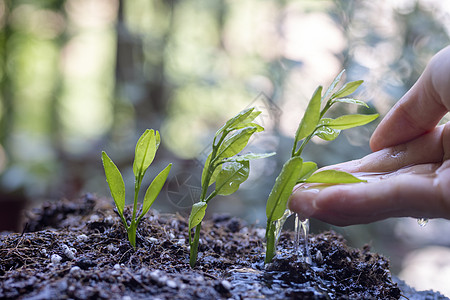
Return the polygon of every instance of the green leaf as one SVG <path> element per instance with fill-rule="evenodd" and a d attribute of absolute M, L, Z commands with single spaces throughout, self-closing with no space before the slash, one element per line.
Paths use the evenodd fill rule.
<path fill-rule="evenodd" d="M 220 147 L 217 153 L 217 162 L 221 159 L 230 157 L 235 155 L 244 149 L 248 142 L 251 136 L 256 132 L 257 128 L 255 127 L 247 127 L 237 131 L 237 132 L 230 137 L 226 139 Z"/>
<path fill-rule="evenodd" d="M 351 98 L 340 98 L 332 101 L 332 103 L 337 103 L 335 102 L 343 103 L 354 104 L 362 106 L 369 108 L 369 106 L 363 101 Z"/>
<path fill-rule="evenodd" d="M 117 167 L 104 151 L 102 153 L 102 160 L 107 181 L 113 198 L 117 208 L 120 215 L 123 216 L 123 212 L 125 204 L 125 187 L 123 179 L 121 173 Z"/>
<path fill-rule="evenodd" d="M 238 125 L 231 128 L 230 127 L 230 131 L 235 130 L 241 129 L 247 127 L 257 127 L 256 132 L 260 132 L 264 131 L 264 127 L 263 127 L 258 124 L 251 122 L 249 123 L 244 123 L 238 124 Z"/>
<path fill-rule="evenodd" d="M 206 202 L 198 202 L 194 204 L 193 204 L 191 212 L 189 219 L 189 226 L 188 231 L 191 232 L 192 228 L 196 227 L 203 219 L 205 215 L 207 204 Z"/>
<path fill-rule="evenodd" d="M 363 80 L 360 80 L 356 81 L 350 82 L 346 84 L 338 91 L 331 96 L 330 99 L 341 98 L 349 95 L 353 93 L 363 82 Z"/>
<path fill-rule="evenodd" d="M 320 120 L 320 116 L 321 96 L 322 88 L 323 87 L 319 86 L 314 93 L 308 105 L 304 115 L 300 123 L 295 136 L 295 141 L 297 142 L 303 139 L 311 134 L 315 129 Z"/>
<path fill-rule="evenodd" d="M 142 212 L 138 219 L 138 223 L 142 217 L 148 212 L 151 206 L 159 194 L 161 190 L 165 183 L 170 171 L 172 164 L 170 164 L 158 174 L 152 182 L 148 188 L 145 194 L 143 203 Z"/>
<path fill-rule="evenodd" d="M 312 162 L 304 162 L 301 170 L 297 180 L 297 183 L 301 182 L 310 177 L 318 168 L 316 163 Z"/>
<path fill-rule="evenodd" d="M 244 161 L 242 162 L 235 162 L 224 164 L 222 168 L 217 177 L 215 189 L 218 195 L 229 195 L 237 191 L 240 185 L 248 178 L 249 174 L 249 161 Z"/>
<path fill-rule="evenodd" d="M 349 173 L 343 171 L 331 170 L 325 170 L 313 174 L 307 179 L 303 182 L 314 183 L 323 183 L 334 184 L 353 183 L 366 182 L 366 180 L 363 180 L 356 177 Z"/>
<path fill-rule="evenodd" d="M 322 139 L 327 141 L 331 141 L 337 138 L 340 133 L 341 130 L 337 129 L 333 129 L 327 125 L 334 119 L 326 118 L 322 118 L 319 123 L 315 132 L 315 135 Z"/>
<path fill-rule="evenodd" d="M 259 111 L 253 111 L 256 109 L 253 107 L 242 111 L 232 118 L 230 119 L 216 132 L 215 137 L 219 136 L 222 132 L 232 130 L 232 128 L 237 128 L 240 124 L 244 124 L 252 122 L 261 112 Z"/>
<path fill-rule="evenodd" d="M 261 111 L 254 110 L 255 108 L 256 107 L 251 108 L 253 109 L 250 115 L 248 115 L 245 119 L 240 122 L 243 123 L 243 124 L 252 122 L 263 112 Z M 230 127 L 234 127 L 237 125 L 232 125 L 234 126 L 230 126 Z"/>
<path fill-rule="evenodd" d="M 341 131 L 341 130 L 330 128 L 332 127 L 326 126 L 320 126 L 316 131 L 315 135 L 322 139 L 327 141 L 331 141 L 337 138 L 339 135 Z"/>
<path fill-rule="evenodd" d="M 300 157 L 296 156 L 289 159 L 284 165 L 279 175 L 276 179 L 275 183 L 267 201 L 266 212 L 268 222 L 271 222 L 277 220 L 282 217 L 286 209 L 287 202 L 298 179 L 298 174 L 300 174 L 302 167 L 303 161 Z"/>
<path fill-rule="evenodd" d="M 341 130 L 355 127 L 364 125 L 376 119 L 379 115 L 380 114 L 372 114 L 368 115 L 358 114 L 354 114 L 352 115 L 345 115 L 332 120 L 327 124 L 330 128 L 337 129 Z"/>
<path fill-rule="evenodd" d="M 133 171 L 136 178 L 143 177 L 143 176 L 155 157 L 156 151 L 159 145 L 160 141 L 160 137 L 158 131 L 151 130 L 147 129 L 141 136 L 138 141 L 136 145 L 135 153 L 135 157 L 133 165 Z"/>
<path fill-rule="evenodd" d="M 326 92 L 322 98 L 322 100 L 327 99 L 327 98 L 333 91 L 336 87 L 337 85 L 340 81 L 342 76 L 345 71 L 345 69 L 339 73 L 333 81 L 331 85 L 328 88 Z"/>
<path fill-rule="evenodd" d="M 227 158 L 222 159 L 221 162 L 225 163 L 228 162 L 242 162 L 251 160 L 256 159 L 260 159 L 272 156 L 276 154 L 277 153 L 274 152 L 270 153 L 265 153 L 261 154 L 249 153 L 241 155 L 237 155 Z M 207 168 L 207 166 L 210 162 L 211 158 L 209 155 L 205 163 L 205 167 L 203 168 L 202 177 L 202 185 L 206 184 L 204 181 L 206 180 Z M 208 186 L 212 185 L 216 180 L 219 173 L 221 169 L 220 168 L 216 168 L 212 175 Z"/>
<path fill-rule="evenodd" d="M 156 152 L 160 145 L 161 140 L 159 131 L 156 130 L 155 133 L 155 149 L 156 147 L 155 152 Z"/>
<path fill-rule="evenodd" d="M 269 153 L 248 153 L 241 155 L 236 155 L 232 157 L 228 158 L 223 161 L 227 162 L 240 162 L 247 161 L 251 160 L 258 159 L 266 158 L 272 156 L 276 154 L 276 152 L 273 152 Z"/>

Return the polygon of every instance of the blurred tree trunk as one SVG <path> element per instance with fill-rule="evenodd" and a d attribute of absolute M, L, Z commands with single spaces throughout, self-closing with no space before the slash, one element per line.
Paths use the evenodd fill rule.
<path fill-rule="evenodd" d="M 166 113 L 166 106 L 169 96 L 168 83 L 165 74 L 165 54 L 167 43 L 172 31 L 172 23 L 170 20 L 162 36 L 154 36 L 149 40 L 144 40 L 145 36 L 131 32 L 127 26 L 125 18 L 125 5 L 132 5 L 132 2 L 125 4 L 124 0 L 120 0 L 117 21 L 117 43 L 116 66 L 115 76 L 116 78 L 116 97 L 114 105 L 114 119 L 119 121 L 119 115 L 124 102 L 128 101 L 133 104 L 137 130 L 137 134 L 147 128 L 159 128 Z M 155 5 L 162 9 L 161 13 L 166 15 L 170 18 L 172 18 L 173 1 L 159 1 Z M 150 61 L 144 56 L 149 47 L 157 57 L 157 60 Z M 120 123 L 114 123 L 112 130 L 119 130 Z"/>

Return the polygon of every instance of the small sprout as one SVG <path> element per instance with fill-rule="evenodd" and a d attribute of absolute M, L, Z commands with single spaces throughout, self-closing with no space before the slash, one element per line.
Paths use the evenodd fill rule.
<path fill-rule="evenodd" d="M 160 143 L 160 136 L 158 131 L 151 130 L 147 129 L 138 140 L 135 151 L 135 157 L 133 165 L 133 172 L 135 176 L 134 202 L 131 222 L 129 224 L 124 216 L 125 196 L 125 185 L 120 171 L 106 153 L 102 151 L 102 159 L 106 177 L 109 187 L 120 217 L 127 231 L 130 244 L 135 248 L 136 246 L 136 236 L 137 226 L 148 211 L 160 192 L 168 176 L 172 164 L 170 164 L 158 174 L 148 188 L 145 194 L 140 215 L 136 219 L 137 213 L 137 208 L 138 196 L 144 176 L 151 163 L 152 163 Z"/>
<path fill-rule="evenodd" d="M 266 213 L 267 218 L 266 235 L 266 252 L 265 263 L 271 262 L 276 253 L 276 244 L 277 240 L 276 227 L 276 221 L 282 218 L 285 213 L 288 200 L 295 185 L 302 182 L 315 183 L 335 184 L 365 182 L 348 173 L 342 171 L 332 170 L 327 170 L 316 172 L 318 168 L 316 163 L 312 162 L 304 162 L 301 156 L 302 152 L 309 141 L 315 136 L 327 141 L 335 140 L 342 130 L 359 126 L 364 125 L 376 119 L 379 114 L 372 114 L 368 115 L 358 114 L 346 115 L 333 119 L 324 117 L 327 111 L 336 103 L 346 103 L 359 105 L 368 107 L 366 103 L 360 100 L 346 97 L 352 93 L 362 84 L 362 80 L 350 82 L 346 84 L 336 92 L 334 92 L 344 72 L 343 70 L 334 80 L 330 86 L 322 96 L 322 86 L 317 88 L 308 104 L 305 112 L 296 132 L 290 159 L 285 162 L 280 173 L 276 179 L 272 190 L 267 200 Z"/>
<path fill-rule="evenodd" d="M 200 201 L 194 204 L 192 208 L 188 223 L 190 254 L 190 263 L 191 267 L 195 266 L 197 259 L 200 236 L 201 224 L 206 212 L 209 201 L 217 195 L 229 195 L 237 191 L 239 187 L 249 177 L 249 170 L 250 160 L 264 158 L 274 155 L 275 153 L 256 154 L 250 153 L 238 155 L 246 146 L 251 136 L 255 133 L 263 131 L 265 129 L 253 121 L 261 112 L 255 111 L 254 107 L 241 112 L 226 122 L 215 134 L 212 145 L 212 149 L 207 158 L 204 166 L 201 181 L 201 190 Z M 215 183 L 215 189 L 207 196 L 208 187 Z M 195 229 L 194 237 L 192 239 L 192 231 Z"/>

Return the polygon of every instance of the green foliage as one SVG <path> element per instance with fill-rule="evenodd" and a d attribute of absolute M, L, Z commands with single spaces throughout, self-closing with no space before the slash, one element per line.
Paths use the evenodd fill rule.
<path fill-rule="evenodd" d="M 160 136 L 158 131 L 150 130 L 147 129 L 140 138 L 137 143 L 135 151 L 135 157 L 133 165 L 133 172 L 135 176 L 135 180 L 134 203 L 132 217 L 131 221 L 129 226 L 124 214 L 125 198 L 125 185 L 121 174 L 119 170 L 113 162 L 103 150 L 102 155 L 102 159 L 105 173 L 108 184 L 122 222 L 126 228 L 130 244 L 135 248 L 136 246 L 136 236 L 137 226 L 148 211 L 160 192 L 167 178 L 171 168 L 171 163 L 156 176 L 148 188 L 145 194 L 140 215 L 136 219 L 137 211 L 137 201 L 143 178 L 146 172 L 153 160 L 160 143 Z"/>
<path fill-rule="evenodd" d="M 256 154 L 250 153 L 238 155 L 247 145 L 249 140 L 254 133 L 263 131 L 265 129 L 253 121 L 262 112 L 256 111 L 254 107 L 241 112 L 226 122 L 215 134 L 212 145 L 212 149 L 205 163 L 202 174 L 202 185 L 200 201 L 193 205 L 189 219 L 190 266 L 194 267 L 197 260 L 198 248 L 201 226 L 202 221 L 205 215 L 208 202 L 217 195 L 229 195 L 237 191 L 239 187 L 249 177 L 250 164 L 250 160 L 264 158 L 274 155 L 275 153 Z M 207 189 L 215 182 L 215 189 L 207 197 Z M 195 227 L 194 237 L 192 239 L 192 231 Z"/>
<path fill-rule="evenodd" d="M 311 138 L 316 136 L 324 140 L 329 141 L 336 139 L 342 130 L 364 125 L 376 119 L 379 114 L 364 115 L 358 114 L 346 115 L 333 119 L 324 117 L 327 111 L 336 103 L 343 103 L 367 106 L 365 102 L 351 98 L 344 98 L 351 94 L 362 84 L 362 80 L 350 82 L 346 84 L 338 90 L 334 92 L 344 72 L 343 70 L 334 80 L 323 96 L 321 85 L 316 89 L 309 103 L 296 132 L 291 157 L 284 165 L 278 177 L 276 178 L 275 183 L 267 201 L 266 212 L 267 219 L 266 234 L 266 253 L 265 262 L 270 263 L 276 252 L 276 245 L 275 222 L 283 217 L 290 196 L 295 185 L 301 182 L 335 184 L 364 182 L 353 175 L 342 171 L 328 170 L 317 172 L 317 164 L 313 162 L 303 162 L 301 155 L 304 148 Z"/>

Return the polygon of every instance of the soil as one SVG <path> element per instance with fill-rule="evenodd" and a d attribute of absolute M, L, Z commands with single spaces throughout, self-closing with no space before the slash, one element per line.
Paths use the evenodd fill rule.
<path fill-rule="evenodd" d="M 305 263 L 303 258 L 293 255 L 293 232 L 283 232 L 280 241 L 280 252 L 271 264 L 264 266 L 264 229 L 247 225 L 242 220 L 224 215 L 216 215 L 203 223 L 198 263 L 195 268 L 190 268 L 186 217 L 179 215 L 160 214 L 151 210 L 138 228 L 137 248 L 133 249 L 128 242 L 126 233 L 110 202 L 87 195 L 77 200 L 48 203 L 30 213 L 24 233 L 3 233 L 0 237 L 0 299 L 7 299 L 228 299 L 398 299 L 404 296 L 412 299 L 418 295 L 420 299 L 447 299 L 438 293 L 420 294 L 400 282 L 393 282 L 389 269 L 389 262 L 379 254 L 371 253 L 368 246 L 358 249 L 349 248 L 342 237 L 332 232 L 309 236 L 312 264 Z"/>

